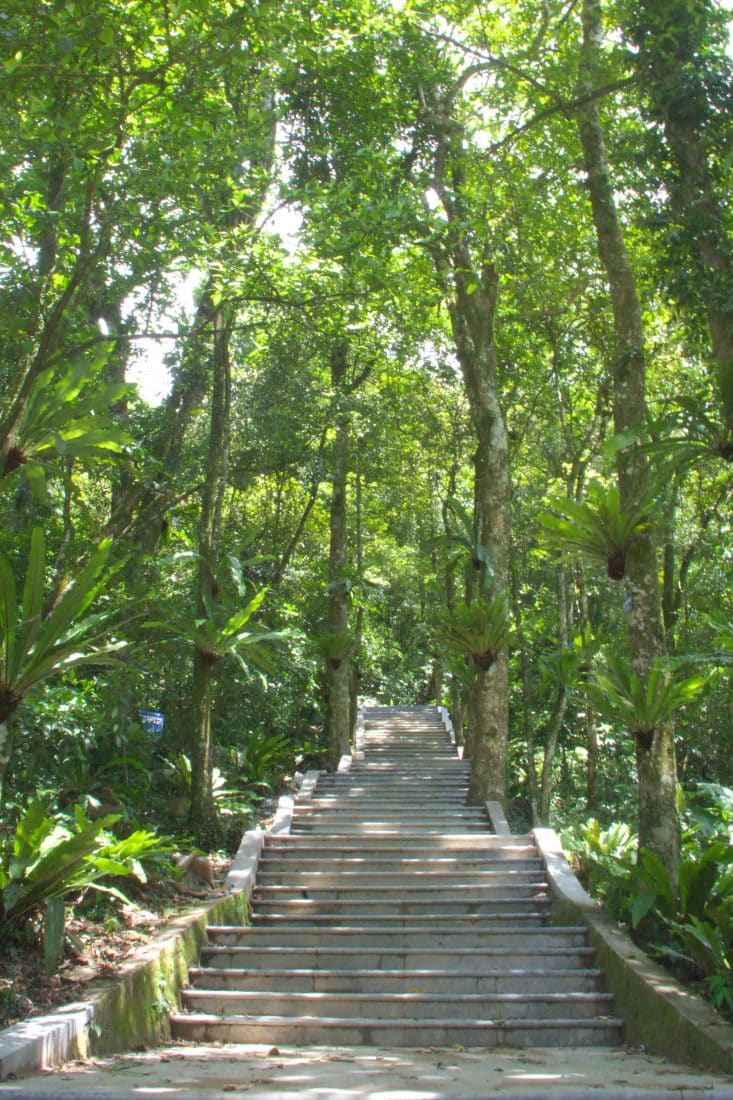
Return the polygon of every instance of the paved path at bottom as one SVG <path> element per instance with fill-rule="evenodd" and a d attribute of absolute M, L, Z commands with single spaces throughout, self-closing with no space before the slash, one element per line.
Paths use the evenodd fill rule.
<path fill-rule="evenodd" d="M 230 1100 L 238 1095 L 253 1100 L 293 1097 L 299 1100 L 474 1100 L 491 1097 L 516 1100 L 549 1096 L 572 1100 L 611 1098 L 622 1100 L 733 1100 L 733 1081 L 642 1054 L 619 1049 L 567 1048 L 513 1050 L 399 1049 L 327 1047 L 304 1050 L 241 1045 L 221 1046 L 178 1045 L 147 1053 L 129 1054 L 69 1065 L 42 1076 L 0 1084 L 0 1100 L 69 1100 L 70 1096 L 88 1100 Z"/>

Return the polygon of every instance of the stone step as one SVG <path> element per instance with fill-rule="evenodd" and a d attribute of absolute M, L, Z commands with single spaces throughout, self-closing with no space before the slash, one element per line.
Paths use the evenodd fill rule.
<path fill-rule="evenodd" d="M 315 816 L 328 820 L 334 815 L 349 820 L 377 820 L 382 812 L 391 819 L 411 820 L 418 828 L 423 823 L 440 820 L 447 822 L 454 820 L 489 820 L 483 806 L 469 806 L 464 803 L 459 803 L 454 806 L 439 806 L 433 811 L 422 805 L 410 805 L 396 801 L 374 805 L 371 800 L 365 799 L 363 805 L 350 805 L 342 800 L 320 807 L 310 800 L 295 801 L 294 810 L 296 814 Z"/>
<path fill-rule="evenodd" d="M 316 993 L 300 992 L 294 993 L 239 990 L 208 990 L 197 988 L 182 990 L 182 1005 L 185 1011 L 228 1017 L 255 1013 L 267 1016 L 350 1018 L 368 1016 L 382 1020 L 450 1018 L 454 1021 L 482 1019 L 551 1019 L 556 1018 L 583 1020 L 612 1014 L 612 996 L 601 992 L 474 994 L 395 992 Z"/>
<path fill-rule="evenodd" d="M 417 885 L 399 891 L 399 896 L 395 897 L 395 886 L 365 885 L 322 887 L 272 884 L 255 888 L 254 900 L 257 907 L 293 900 L 330 903 L 340 901 L 354 905 L 362 903 L 366 906 L 376 902 L 389 902 L 394 905 L 401 905 L 406 903 L 426 905 L 441 902 L 481 902 L 510 903 L 515 899 L 519 902 L 548 897 L 547 888 L 545 882 L 531 882 L 526 884 L 509 885 L 500 883 L 476 885 L 470 884 L 441 886 Z"/>
<path fill-rule="evenodd" d="M 313 992 L 413 992 L 417 993 L 444 992 L 463 994 L 594 992 L 601 989 L 601 972 L 596 969 L 505 969 L 463 972 L 453 970 L 297 969 L 208 968 L 196 967 L 189 971 L 190 982 L 214 989 L 245 989 L 254 991 Z"/>
<path fill-rule="evenodd" d="M 547 887 L 539 871 L 508 869 L 503 865 L 488 870 L 468 869 L 445 870 L 424 865 L 420 870 L 375 872 L 371 866 L 365 870 L 349 870 L 342 867 L 325 871 L 315 871 L 302 867 L 289 870 L 263 870 L 260 864 L 257 875 L 257 891 L 273 886 L 315 889 L 340 889 L 358 887 L 380 888 L 393 890 L 397 887 L 409 889 L 441 887 L 494 886 L 498 884 Z"/>
<path fill-rule="evenodd" d="M 265 848 L 265 855 L 261 857 L 258 866 L 257 881 L 264 884 L 273 876 L 288 876 L 301 873 L 307 875 L 329 874 L 341 876 L 347 876 L 354 873 L 388 875 L 407 874 L 420 876 L 424 874 L 450 875 L 464 873 L 468 875 L 502 874 L 509 876 L 524 874 L 540 875 L 542 871 L 541 860 L 513 854 L 505 859 L 494 859 L 477 852 L 473 857 L 469 854 L 459 857 L 401 857 L 397 853 L 392 859 L 384 854 L 369 854 L 362 857 L 354 855 L 324 855 L 320 858 L 297 854 L 291 855 L 285 850 L 274 855 Z"/>
<path fill-rule="evenodd" d="M 451 1018 L 429 1020 L 380 1020 L 364 1016 L 351 1019 L 302 1016 L 294 1019 L 272 1016 L 237 1016 L 221 1017 L 202 1014 L 172 1014 L 171 1019 L 172 1036 L 176 1039 L 202 1043 L 216 1042 L 309 1045 L 367 1045 L 389 1048 L 412 1047 L 528 1047 L 566 1045 L 581 1046 L 620 1043 L 622 1034 L 622 1022 L 611 1017 L 580 1021 L 575 1019 L 533 1020 L 505 1020 L 481 1019 L 456 1021 Z"/>
<path fill-rule="evenodd" d="M 383 928 L 373 929 L 367 926 L 329 927 L 325 945 L 320 929 L 219 926 L 207 929 L 210 946 L 295 947 L 319 948 L 328 952 L 337 947 L 357 951 L 380 952 L 386 950 L 411 951 L 417 949 L 434 951 L 440 949 L 473 950 L 477 962 L 494 949 L 523 950 L 530 947 L 534 951 L 585 947 L 587 943 L 585 929 L 548 927 L 492 927 L 467 931 L 449 926 L 436 925 L 428 929 Z"/>
<path fill-rule="evenodd" d="M 380 821 L 370 822 L 339 823 L 338 835 L 364 835 L 381 834 L 386 837 L 391 835 L 400 836 L 414 834 L 415 825 L 408 822 L 402 824 Z M 292 829 L 293 834 L 334 834 L 334 821 L 325 822 L 304 820 L 300 821 L 296 818 L 293 822 Z M 460 835 L 465 832 L 483 835 L 488 828 L 488 823 L 467 821 L 459 826 L 459 822 L 452 822 L 450 827 L 453 835 Z M 435 824 L 430 827 L 422 828 L 422 834 L 428 836 L 445 836 L 446 826 L 441 824 Z"/>
<path fill-rule="evenodd" d="M 296 903 L 281 903 L 279 910 L 269 911 L 265 908 L 251 915 L 251 926 L 294 927 L 311 926 L 321 928 L 335 926 L 382 928 L 431 928 L 437 923 L 459 929 L 485 928 L 493 924 L 521 921 L 523 925 L 545 927 L 548 921 L 548 905 L 543 903 L 523 907 L 521 913 L 518 906 L 504 907 L 495 905 L 452 903 L 450 910 L 444 902 L 438 907 L 416 908 L 406 904 L 403 911 L 396 911 L 385 904 L 372 905 L 366 914 L 361 907 L 350 910 L 341 905 L 325 906 L 315 903 L 306 903 L 300 906 Z"/>
<path fill-rule="evenodd" d="M 443 834 L 438 837 L 426 838 L 424 834 L 402 834 L 398 841 L 389 836 L 383 837 L 376 835 L 361 840 L 350 836 L 343 836 L 335 832 L 319 837 L 316 844 L 307 837 L 289 836 L 268 836 L 266 850 L 269 854 L 282 850 L 294 853 L 312 851 L 320 854 L 337 851 L 359 854 L 371 852 L 377 853 L 386 851 L 409 854 L 416 852 L 438 855 L 479 851 L 495 858 L 498 852 L 504 853 L 510 849 L 537 852 L 526 836 L 502 837 L 489 833 L 477 835 L 455 834 Z"/>
<path fill-rule="evenodd" d="M 253 935 L 247 945 L 213 945 L 201 948 L 202 966 L 230 969 L 317 969 L 327 971 L 335 969 L 362 970 L 365 964 L 387 970 L 449 970 L 453 973 L 473 973 L 487 969 L 496 970 L 536 969 L 585 970 L 594 963 L 592 948 L 578 946 L 530 948 L 523 943 L 515 946 L 474 949 L 470 947 L 441 948 L 437 947 L 387 947 L 363 949 L 351 946 L 337 947 L 328 945 L 333 930 L 329 928 L 325 944 L 319 943 L 310 947 L 282 945 L 280 940 L 268 946 L 260 945 Z"/>
<path fill-rule="evenodd" d="M 441 808 L 432 813 L 417 808 L 392 806 L 388 807 L 372 807 L 369 803 L 368 808 L 336 806 L 319 809 L 304 801 L 294 805 L 294 817 L 306 821 L 313 817 L 324 823 L 345 822 L 352 824 L 378 824 L 382 821 L 389 824 L 402 823 L 412 824 L 414 829 L 421 831 L 423 827 L 438 824 L 445 825 L 449 830 L 453 822 L 461 826 L 466 822 L 488 826 L 489 820 L 486 811 L 481 807 L 473 807 L 459 806 L 453 809 Z"/>
<path fill-rule="evenodd" d="M 432 765 L 426 764 L 409 768 L 399 762 L 365 763 L 357 761 L 350 768 L 348 775 L 360 784 L 380 786 L 384 783 L 394 782 L 408 787 L 417 784 L 467 784 L 470 780 L 470 767 L 457 759 L 449 765 Z M 344 777 L 333 777 L 343 782 Z"/>
<path fill-rule="evenodd" d="M 379 807 L 400 808 L 404 807 L 405 792 L 396 792 L 392 794 L 381 793 L 376 795 L 366 791 L 347 790 L 342 793 L 324 794 L 317 793 L 309 797 L 297 798 L 296 804 L 320 809 L 333 807 L 348 808 L 357 807 L 361 809 L 368 806 L 372 809 Z M 462 808 L 466 806 L 465 797 L 460 791 L 441 795 L 441 808 L 446 809 Z"/>

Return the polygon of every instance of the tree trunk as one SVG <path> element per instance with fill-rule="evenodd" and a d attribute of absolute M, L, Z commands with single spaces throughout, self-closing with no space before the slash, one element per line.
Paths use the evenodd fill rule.
<path fill-rule="evenodd" d="M 494 329 L 500 279 L 491 257 L 488 241 L 471 245 L 465 233 L 466 212 L 463 132 L 453 114 L 454 102 L 448 97 L 436 101 L 433 114 L 434 135 L 436 142 L 433 184 L 447 218 L 448 237 L 444 246 L 431 245 L 431 253 L 447 304 L 455 346 L 469 404 L 477 445 L 474 457 L 474 490 L 476 539 L 489 551 L 493 571 L 490 585 L 480 595 L 483 599 L 507 598 L 510 551 L 510 492 L 508 436 L 501 407 Z M 472 765 L 468 801 L 479 804 L 487 799 L 506 800 L 506 758 L 508 735 L 508 654 L 504 650 L 489 670 L 479 670 L 473 700 L 468 702 L 473 726 L 470 749 Z"/>
<path fill-rule="evenodd" d="M 493 571 L 490 588 L 478 597 L 488 600 L 496 596 L 506 596 L 510 553 L 510 502 L 508 438 L 500 405 L 493 326 L 498 290 L 498 277 L 492 265 L 486 264 L 482 273 L 482 287 L 468 295 L 465 268 L 469 257 L 455 258 L 454 275 L 456 294 L 449 306 L 457 354 L 462 370 L 478 444 L 474 457 L 476 532 L 478 542 L 489 550 Z M 508 734 L 508 655 L 504 650 L 489 670 L 479 670 L 473 702 L 472 765 L 468 800 L 478 804 L 488 799 L 504 802 L 506 795 L 506 757 Z"/>
<path fill-rule="evenodd" d="M 569 698 L 568 692 L 564 687 L 557 691 L 546 736 L 541 782 L 539 816 L 541 824 L 546 826 L 550 824 L 550 809 L 553 787 L 553 767 L 555 755 Z"/>
<path fill-rule="evenodd" d="M 529 656 L 523 626 L 516 571 L 513 566 L 511 574 L 512 603 L 517 647 L 519 651 L 522 692 L 522 722 L 525 745 L 526 761 L 528 780 L 528 796 L 531 809 L 533 822 L 539 822 L 539 798 L 536 756 L 535 734 L 532 713 L 532 692 L 530 676 Z"/>
<path fill-rule="evenodd" d="M 637 0 L 632 18 L 644 29 L 635 35 L 638 48 L 636 64 L 655 119 L 660 121 L 677 170 L 671 188 L 670 205 L 678 221 L 685 226 L 694 262 L 691 266 L 706 313 L 716 365 L 723 420 L 728 433 L 728 443 L 733 445 L 733 253 L 723 205 L 728 195 L 721 199 L 711 167 L 720 150 L 710 150 L 718 106 L 710 103 L 710 90 L 706 84 L 711 75 L 705 60 L 704 31 L 709 27 L 715 7 L 705 0 Z"/>
<path fill-rule="evenodd" d="M 347 528 L 347 485 L 349 454 L 349 417 L 345 402 L 344 380 L 348 347 L 339 341 L 333 348 L 331 358 L 331 379 L 334 392 L 341 395 L 336 415 L 335 437 L 332 450 L 332 492 L 330 514 L 329 580 L 328 599 L 328 632 L 343 635 L 348 634 L 348 593 L 347 570 L 348 541 Z M 348 751 L 351 727 L 351 682 L 350 659 L 346 655 L 335 667 L 335 662 L 329 662 L 327 677 L 326 735 L 331 763 L 335 767 L 342 755 Z"/>
<path fill-rule="evenodd" d="M 617 433 L 625 433 L 645 417 L 645 357 L 641 307 L 617 212 L 597 102 L 589 99 L 578 112 L 579 129 L 600 256 L 608 277 L 614 319 L 615 345 L 613 369 L 614 391 L 614 428 Z M 657 853 L 675 882 L 679 860 L 679 826 L 676 798 L 676 772 L 673 727 L 668 722 L 656 729 L 649 749 L 637 741 L 636 749 L 639 786 L 639 844 Z M 646 682 L 652 662 L 663 652 L 661 614 L 656 549 L 652 533 L 648 530 L 636 535 L 628 549 L 626 570 L 628 631 L 632 665 L 642 683 Z M 632 443 L 617 454 L 617 471 L 622 508 L 628 513 L 636 512 L 651 496 L 651 471 L 648 458 L 638 445 Z M 580 60 L 579 93 L 586 98 L 598 84 L 602 22 L 599 0 L 583 0 L 583 42 Z"/>
<path fill-rule="evenodd" d="M 231 395 L 231 370 L 229 354 L 230 326 L 221 308 L 216 311 L 214 322 L 213 375 L 209 436 L 202 500 L 198 546 L 198 588 L 196 606 L 196 618 L 206 618 L 208 614 L 206 603 L 216 597 L 215 578 L 219 552 L 222 505 L 228 469 Z M 212 678 L 216 660 L 214 656 L 198 649 L 194 658 L 192 700 L 194 710 L 190 746 L 191 776 L 192 787 L 189 822 L 195 834 L 202 832 L 215 815 L 212 787 L 213 759 L 213 745 L 211 728 Z"/>
<path fill-rule="evenodd" d="M 0 802 L 2 802 L 4 791 L 4 783 L 5 777 L 12 754 L 13 748 L 13 737 L 12 718 L 9 714 L 4 720 L 0 721 Z"/>

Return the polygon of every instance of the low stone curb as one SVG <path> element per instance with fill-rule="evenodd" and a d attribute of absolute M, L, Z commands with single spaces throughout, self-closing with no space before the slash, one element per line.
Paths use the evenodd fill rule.
<path fill-rule="evenodd" d="M 89 983 L 85 1001 L 69 1004 L 47 1015 L 33 1017 L 0 1031 L 0 1079 L 30 1074 L 75 1058 L 158 1044 L 170 1037 L 169 1014 L 188 978 L 188 967 L 195 964 L 209 924 L 246 923 L 259 859 L 266 833 L 258 827 L 245 833 L 224 885 L 225 894 L 212 899 L 172 922 L 145 947 L 136 952 L 121 968 L 121 977 L 112 984 L 101 980 Z M 269 832 L 275 835 L 289 834 L 292 818 L 293 796 L 282 796 Z M 307 772 L 301 786 L 312 792 L 319 773 Z"/>
<path fill-rule="evenodd" d="M 552 917 L 555 924 L 585 924 L 600 967 L 615 998 L 618 1014 L 625 1020 L 625 1040 L 646 1052 L 720 1073 L 733 1074 L 733 1027 L 725 1022 L 708 1004 L 680 985 L 664 970 L 641 951 L 624 931 L 619 928 L 581 886 L 567 861 L 558 836 L 551 828 L 536 828 L 533 833 L 546 869 L 552 897 Z"/>

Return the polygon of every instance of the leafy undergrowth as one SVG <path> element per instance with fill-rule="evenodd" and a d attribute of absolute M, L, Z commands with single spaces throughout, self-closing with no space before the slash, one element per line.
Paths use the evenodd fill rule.
<path fill-rule="evenodd" d="M 51 974 L 45 973 L 40 927 L 31 926 L 13 941 L 4 943 L 0 959 L 0 1027 L 5 1027 L 31 1016 L 42 1015 L 68 1004 L 84 999 L 90 982 L 118 977 L 123 966 L 137 950 L 150 942 L 168 923 L 195 907 L 208 895 L 221 891 L 230 863 L 229 859 L 209 857 L 214 879 L 214 886 L 156 881 L 126 883 L 125 892 L 130 904 L 116 903 L 87 894 L 69 904 L 63 958 Z"/>
<path fill-rule="evenodd" d="M 733 790 L 713 784 L 697 784 L 682 801 L 682 843 L 677 880 L 673 882 L 658 855 L 638 846 L 638 840 L 625 823 L 617 822 L 604 829 L 593 819 L 563 831 L 562 837 L 580 881 L 629 932 L 637 944 L 665 967 L 683 984 L 710 1002 L 723 1018 L 733 1022 Z"/>

